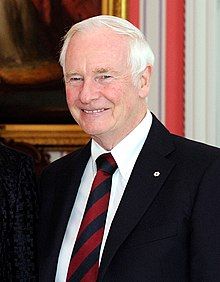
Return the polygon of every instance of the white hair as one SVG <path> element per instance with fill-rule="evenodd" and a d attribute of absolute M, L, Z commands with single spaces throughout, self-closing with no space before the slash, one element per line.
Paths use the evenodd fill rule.
<path fill-rule="evenodd" d="M 128 63 L 131 68 L 131 74 L 135 82 L 137 78 L 145 69 L 149 65 L 153 66 L 154 62 L 154 54 L 143 34 L 141 31 L 128 21 L 124 19 L 118 17 L 106 15 L 100 15 L 84 20 L 73 25 L 64 37 L 64 41 L 63 46 L 61 50 L 59 62 L 65 71 L 65 60 L 67 48 L 70 41 L 74 34 L 80 31 L 86 31 L 90 32 L 92 27 L 95 28 L 106 27 L 112 30 L 117 33 L 129 37 L 129 50 Z"/>

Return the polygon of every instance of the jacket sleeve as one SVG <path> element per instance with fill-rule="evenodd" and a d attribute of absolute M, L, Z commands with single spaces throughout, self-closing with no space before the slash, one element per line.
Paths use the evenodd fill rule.
<path fill-rule="evenodd" d="M 201 179 L 200 186 L 196 198 L 192 213 L 192 229 L 190 245 L 191 271 L 191 281 L 216 282 L 220 280 L 220 160 L 219 158 L 211 163 Z"/>

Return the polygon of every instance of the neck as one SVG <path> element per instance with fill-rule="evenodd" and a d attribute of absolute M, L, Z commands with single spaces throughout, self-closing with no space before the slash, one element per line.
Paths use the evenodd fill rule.
<path fill-rule="evenodd" d="M 115 135 L 111 132 L 106 133 L 102 135 L 102 134 L 94 136 L 91 136 L 99 145 L 107 151 L 110 151 L 127 136 L 131 132 L 136 128 L 143 119 L 145 117 L 146 113 L 145 113 L 138 122 L 135 123 L 132 127 L 126 128 L 122 131 L 120 135 Z"/>

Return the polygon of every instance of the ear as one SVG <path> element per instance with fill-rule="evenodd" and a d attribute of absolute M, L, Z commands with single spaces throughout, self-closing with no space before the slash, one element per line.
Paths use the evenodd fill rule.
<path fill-rule="evenodd" d="M 144 98 L 148 96 L 149 91 L 150 87 L 150 81 L 153 67 L 150 65 L 148 65 L 145 69 L 141 75 L 140 79 L 140 83 L 139 96 Z"/>

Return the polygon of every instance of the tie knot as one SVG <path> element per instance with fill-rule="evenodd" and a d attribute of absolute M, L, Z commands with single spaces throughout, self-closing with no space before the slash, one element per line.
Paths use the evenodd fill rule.
<path fill-rule="evenodd" d="M 112 155 L 110 154 L 112 153 L 106 153 L 101 155 L 96 159 L 97 169 L 97 170 L 101 170 L 109 174 L 113 175 L 113 174 L 117 168 L 117 164 Z"/>

